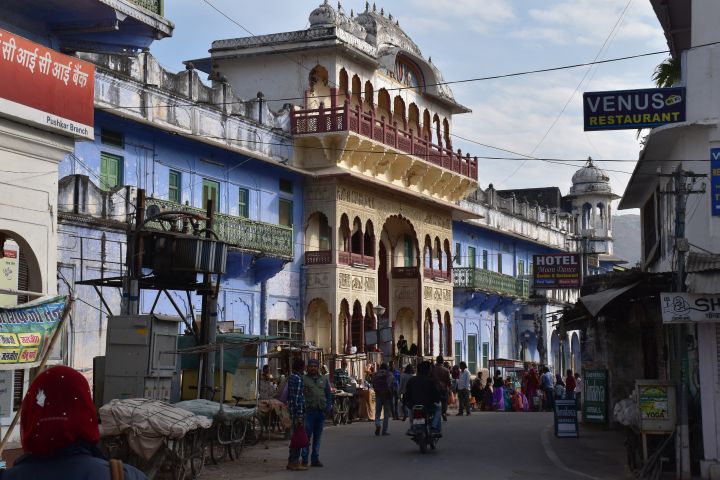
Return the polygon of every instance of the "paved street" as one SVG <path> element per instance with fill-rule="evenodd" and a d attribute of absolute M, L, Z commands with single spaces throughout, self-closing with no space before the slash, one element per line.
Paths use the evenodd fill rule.
<path fill-rule="evenodd" d="M 325 468 L 313 468 L 307 472 L 287 472 L 285 468 L 288 442 L 270 442 L 268 450 L 260 446 L 245 450 L 242 462 L 207 467 L 201 479 L 268 478 L 280 479 L 311 476 L 315 479 L 366 478 L 379 475 L 383 478 L 407 478 L 417 474 L 421 478 L 446 478 L 448 474 L 459 470 L 478 473 L 485 478 L 500 479 L 583 479 L 624 479 L 624 453 L 621 436 L 616 432 L 607 432 L 600 430 L 581 430 L 581 439 L 556 439 L 551 431 L 552 414 L 495 413 L 475 413 L 469 417 L 450 417 L 445 426 L 444 437 L 435 452 L 422 455 L 417 447 L 404 433 L 407 423 L 391 422 L 390 437 L 374 437 L 372 423 L 366 422 L 337 427 L 330 426 L 325 429 L 321 459 L 325 463 Z"/>

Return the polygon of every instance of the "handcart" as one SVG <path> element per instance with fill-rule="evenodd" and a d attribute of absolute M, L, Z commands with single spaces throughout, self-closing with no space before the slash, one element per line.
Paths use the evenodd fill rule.
<path fill-rule="evenodd" d="M 233 407 L 206 400 L 199 399 L 184 401 L 173 405 L 191 412 L 196 415 L 205 417 L 213 422 L 205 438 L 205 447 L 209 452 L 212 461 L 216 464 L 228 457 L 232 460 L 239 459 L 248 429 L 256 414 L 256 408 Z"/>
<path fill-rule="evenodd" d="M 114 400 L 100 408 L 101 430 L 101 442 L 109 458 L 121 460 L 143 471 L 149 478 L 158 479 L 185 480 L 189 472 L 194 479 L 198 477 L 204 466 L 207 429 L 212 425 L 210 420 L 164 402 L 146 399 L 130 399 L 126 400 Z"/>

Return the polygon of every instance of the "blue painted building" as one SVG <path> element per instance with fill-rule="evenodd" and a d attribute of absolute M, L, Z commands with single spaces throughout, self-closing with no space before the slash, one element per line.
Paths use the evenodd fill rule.
<path fill-rule="evenodd" d="M 455 363 L 465 360 L 472 373 L 491 368 L 492 359 L 512 359 L 547 363 L 548 359 L 544 354 L 553 332 L 551 322 L 553 312 L 558 311 L 572 296 L 572 292 L 532 292 L 531 285 L 533 255 L 566 251 L 570 247 L 568 239 L 574 228 L 570 216 L 549 208 L 506 199 L 491 187 L 485 191 L 479 190 L 461 205 L 478 213 L 479 219 L 453 222 L 454 340 Z"/>
<path fill-rule="evenodd" d="M 290 143 L 287 135 L 274 129 L 283 115 L 259 111 L 257 105 L 244 106 L 243 115 L 225 116 L 216 108 L 193 103 L 186 98 L 176 106 L 172 105 L 178 86 L 194 81 L 201 94 L 212 96 L 217 91 L 198 82 L 195 72 L 183 72 L 167 82 L 167 90 L 152 92 L 144 85 L 159 67 L 150 56 L 132 59 L 130 65 L 117 65 L 111 57 L 93 57 L 98 67 L 94 141 L 77 141 L 74 152 L 60 164 L 60 237 L 59 260 L 64 283 L 71 285 L 83 279 L 120 276 L 124 267 L 127 219 L 133 215 L 138 187 L 145 190 L 147 207 L 154 205 L 163 209 L 181 209 L 204 213 L 208 198 L 217 206 L 214 228 L 220 239 L 230 244 L 226 274 L 222 275 L 218 307 L 218 322 L 231 322 L 236 331 L 259 334 L 288 332 L 294 338 L 301 339 L 300 280 L 301 259 L 295 254 L 303 251 L 303 175 L 289 165 L 289 150 L 281 146 Z M 92 286 L 76 286 L 82 302 L 75 306 L 75 321 L 67 333 L 67 343 L 72 345 L 67 363 L 82 370 L 92 369 L 92 358 L 104 352 L 105 314 L 108 308 L 114 315 L 120 312 L 120 293 L 106 287 L 103 293 L 109 304 L 104 306 Z M 159 104 L 170 105 L 161 112 L 136 109 L 125 94 L 142 87 Z M 200 316 L 201 297 L 170 291 L 171 298 L 186 317 Z M 178 315 L 170 299 L 161 294 L 153 312 Z M 150 312 L 156 300 L 155 291 L 144 291 L 140 301 L 140 313 Z M 138 64 L 148 69 L 135 80 L 120 78 L 116 69 L 134 69 Z"/>

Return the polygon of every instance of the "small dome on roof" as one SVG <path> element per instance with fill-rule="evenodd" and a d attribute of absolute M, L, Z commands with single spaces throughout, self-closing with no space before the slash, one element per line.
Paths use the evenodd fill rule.
<path fill-rule="evenodd" d="M 606 193 L 612 193 L 610 185 L 610 178 L 606 172 L 599 168 L 593 163 L 592 158 L 588 158 L 586 165 L 574 173 L 572 180 L 572 186 L 570 192 L 571 195 L 593 192 Z"/>
<path fill-rule="evenodd" d="M 333 7 L 329 5 L 328 0 L 326 0 L 319 7 L 312 11 L 309 17 L 310 28 L 319 28 L 336 26 L 338 21 L 338 14 Z"/>

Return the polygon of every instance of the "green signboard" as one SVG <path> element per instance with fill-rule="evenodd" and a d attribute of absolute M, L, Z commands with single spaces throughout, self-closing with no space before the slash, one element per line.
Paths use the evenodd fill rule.
<path fill-rule="evenodd" d="M 10 370 L 34 367 L 40 363 L 52 337 L 60 322 L 67 302 L 67 297 L 63 296 L 44 297 L 37 300 L 14 307 L 0 307 L 0 370 Z"/>
<path fill-rule="evenodd" d="M 607 423 L 608 419 L 608 394 L 607 390 L 608 380 L 608 374 L 607 370 L 601 369 L 584 369 L 582 377 L 583 381 L 582 399 L 583 405 L 583 418 L 585 422 L 592 423 Z"/>

